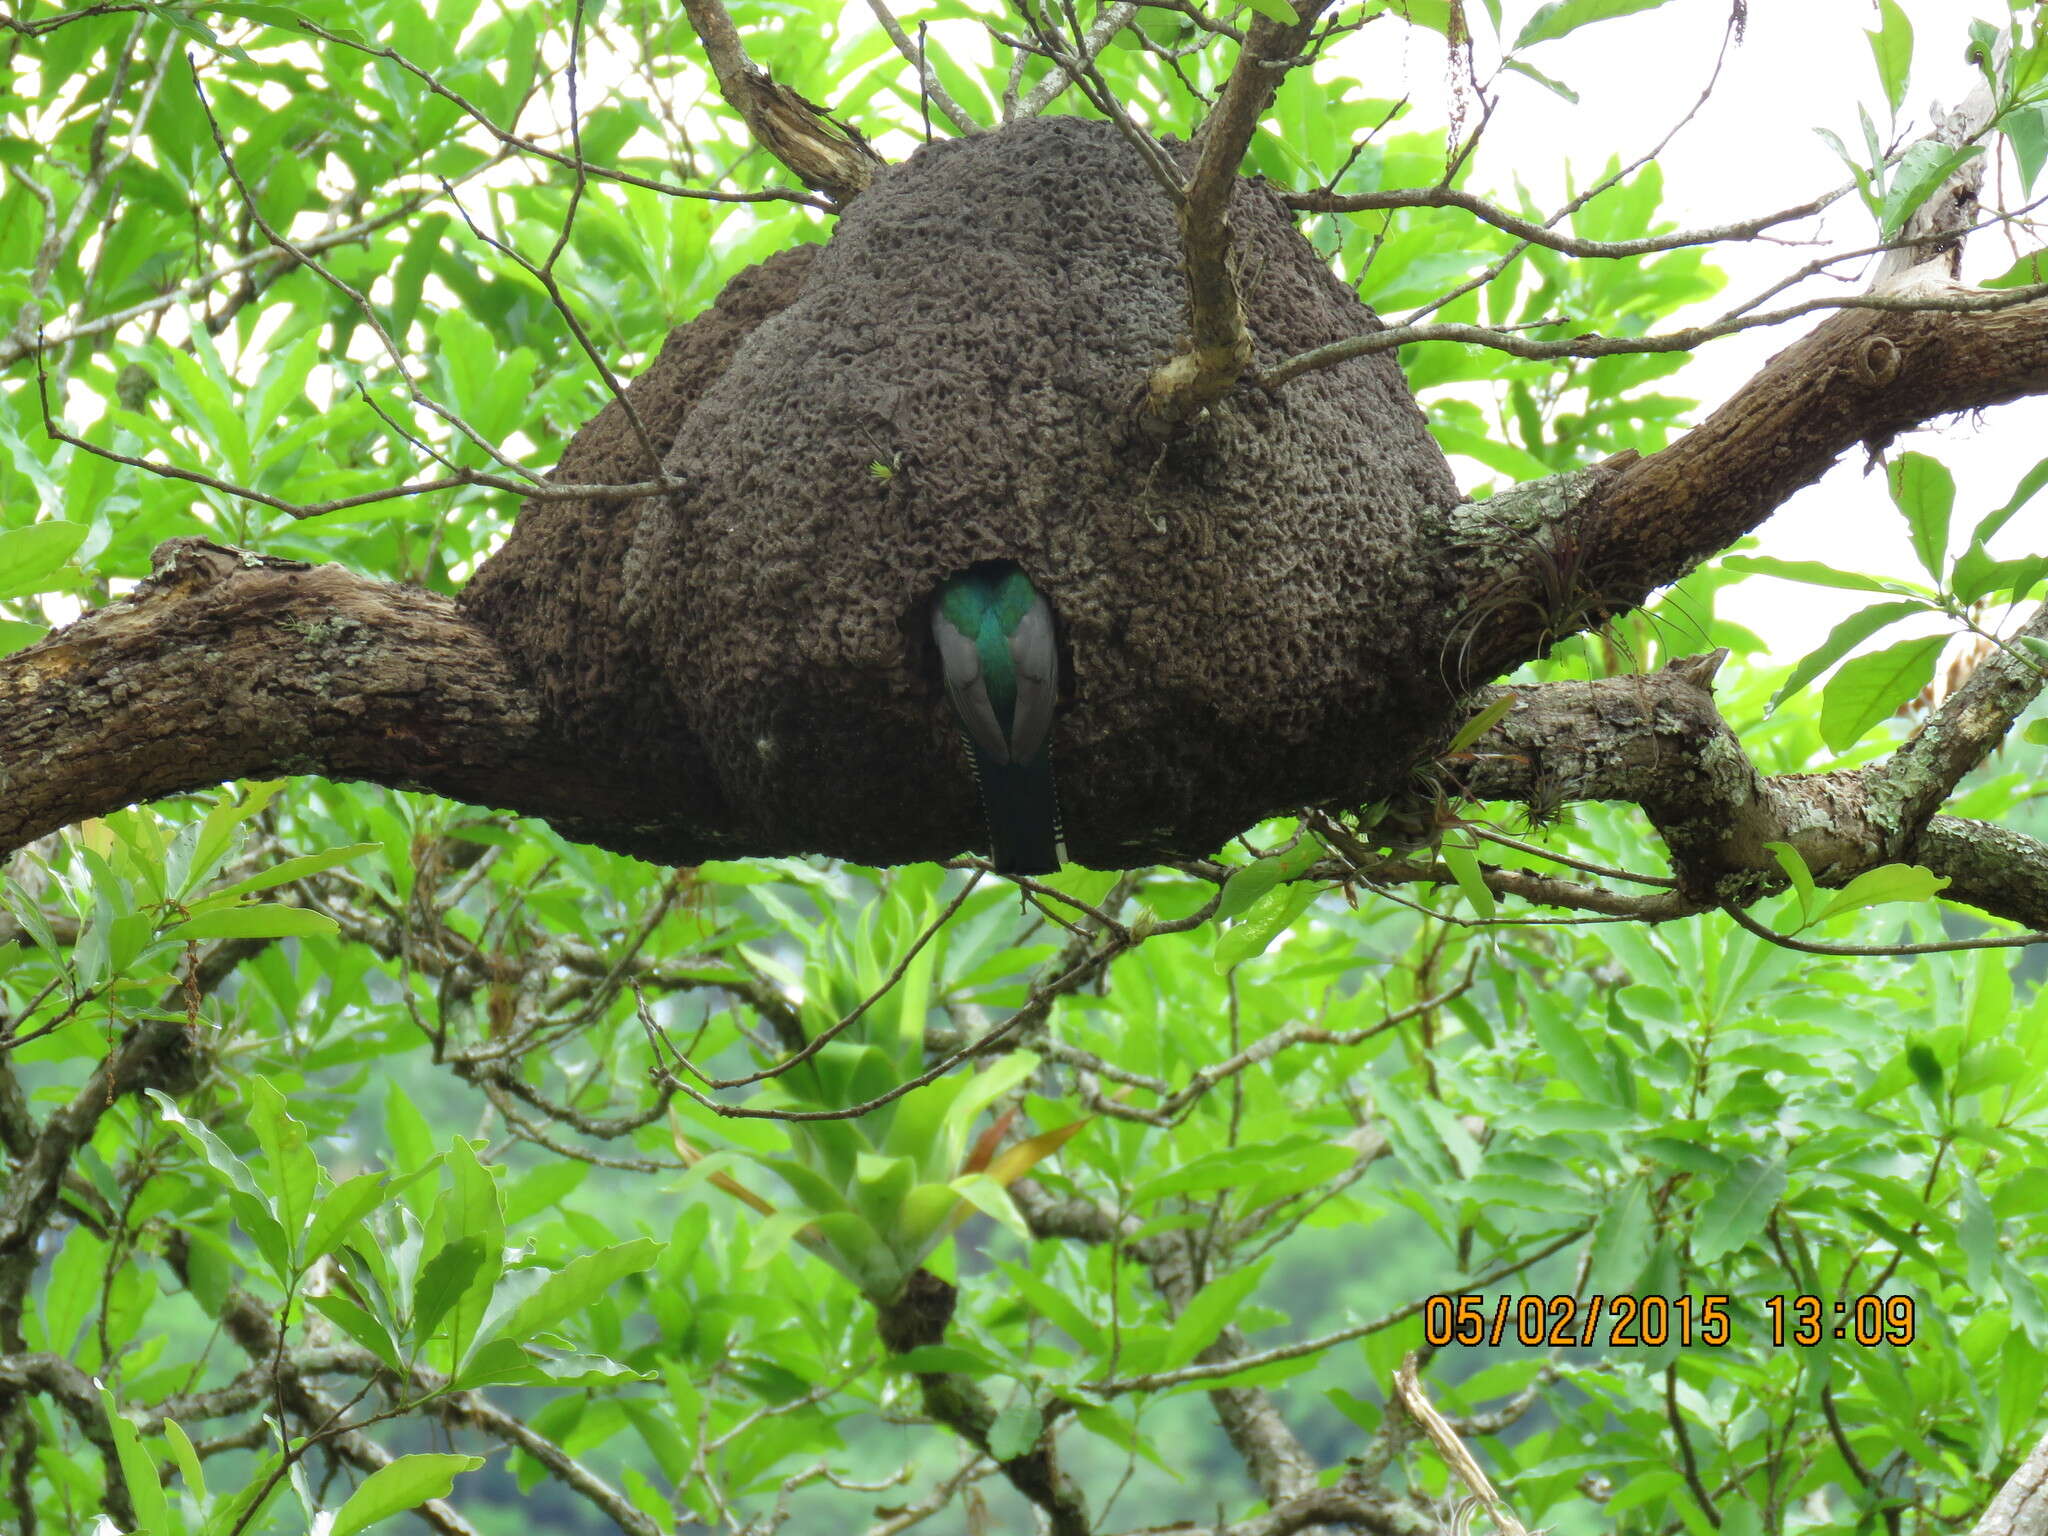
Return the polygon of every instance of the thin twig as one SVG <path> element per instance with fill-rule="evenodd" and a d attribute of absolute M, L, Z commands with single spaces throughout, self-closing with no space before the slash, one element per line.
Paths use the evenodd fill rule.
<path fill-rule="evenodd" d="M 962 135 L 974 135 L 982 131 L 982 126 L 954 100 L 930 67 L 923 44 L 921 27 L 919 41 L 914 43 L 888 8 L 885 0 L 867 0 L 868 6 L 903 58 L 919 71 L 922 98 L 936 105 Z"/>
<path fill-rule="evenodd" d="M 297 23 L 300 30 L 334 44 L 389 61 L 421 81 L 431 93 L 451 102 L 503 145 L 598 178 L 638 187 L 671 197 L 732 203 L 789 202 L 832 213 L 835 205 L 826 198 L 788 188 L 770 188 L 748 193 L 692 188 L 584 162 L 579 155 L 566 155 L 498 127 L 483 111 L 459 93 L 448 88 L 430 72 L 394 50 L 337 34 L 302 18 Z"/>
<path fill-rule="evenodd" d="M 1986 314 L 2010 309 L 2048 298 L 2048 282 L 2002 291 L 1971 290 L 1918 296 L 1871 294 L 1816 298 L 1771 311 L 1639 338 L 1611 337 L 1592 332 L 1555 341 L 1521 337 L 1508 328 L 1442 323 L 1402 326 L 1348 338 L 1297 354 L 1260 377 L 1266 387 L 1277 388 L 1297 377 L 1374 353 L 1426 342 L 1450 342 L 1483 347 L 1519 357 L 1540 359 L 1583 358 L 1690 351 L 1722 337 L 1830 310 L 1853 309 L 1898 313 Z"/>

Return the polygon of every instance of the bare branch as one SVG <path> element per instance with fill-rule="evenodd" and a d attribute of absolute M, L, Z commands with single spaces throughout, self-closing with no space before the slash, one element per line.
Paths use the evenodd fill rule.
<path fill-rule="evenodd" d="M 750 192 L 698 189 L 615 170 L 584 161 L 579 154 L 566 155 L 500 127 L 463 95 L 450 89 L 433 74 L 395 50 L 366 43 L 327 30 L 301 17 L 297 24 L 302 31 L 339 46 L 350 48 L 391 62 L 422 82 L 430 91 L 457 106 L 502 145 L 589 176 L 638 187 L 671 197 L 734 203 L 788 202 L 832 212 L 834 205 L 827 199 L 786 188 L 771 188 Z"/>
<path fill-rule="evenodd" d="M 1541 223 L 1515 214 L 1475 194 L 1454 187 L 1398 188 L 1349 194 L 1317 190 L 1278 193 L 1282 202 L 1300 212 L 1339 213 L 1422 208 L 1461 210 L 1522 241 L 1583 259 L 1625 259 L 1690 247 L 1754 239 L 1770 229 L 1816 215 L 1854 189 L 1852 184 L 1845 184 L 1807 202 L 1745 220 L 1625 240 L 1594 240 L 1559 232 L 1553 227 L 1563 212 Z"/>
<path fill-rule="evenodd" d="M 1213 1380 L 1257 1367 L 1320 1353 L 1340 1344 L 1391 1328 L 1422 1311 L 1428 1300 L 1424 1297 L 1371 1321 L 1340 1329 L 1318 1337 L 1222 1360 L 1202 1361 L 1177 1369 L 1087 1383 L 1082 1389 L 1105 1399 L 1137 1392 L 1151 1392 L 1193 1382 Z M 1585 1237 L 1591 1227 L 1581 1224 L 1516 1259 L 1489 1270 L 1486 1275 L 1445 1288 L 1434 1294 L 1457 1296 L 1492 1288 L 1505 1278 L 1529 1268 Z"/>
<path fill-rule="evenodd" d="M 920 89 L 924 97 L 934 103 L 960 133 L 970 135 L 982 131 L 982 127 L 948 92 L 931 67 L 921 43 L 913 43 L 884 0 L 867 0 L 870 9 L 903 58 L 919 71 Z"/>
<path fill-rule="evenodd" d="M 1473 1502 L 1483 1506 L 1502 1536 L 1527 1536 L 1526 1528 L 1501 1498 L 1457 1432 L 1430 1401 L 1418 1378 L 1416 1357 L 1412 1352 L 1394 1374 L 1394 1396 L 1423 1430 L 1447 1466 L 1470 1489 Z"/>
<path fill-rule="evenodd" d="M 648 461 L 660 469 L 664 455 L 651 436 L 635 404 L 603 354 L 599 351 L 562 291 L 553 269 L 567 242 L 584 182 L 580 174 L 556 244 L 544 262 L 535 264 L 507 242 L 485 233 L 462 205 L 452 186 L 444 183 L 444 189 L 473 235 L 507 258 L 539 283 L 585 357 L 593 366 L 613 400 L 617 402 Z M 672 490 L 677 483 L 662 470 L 659 483 Z"/>
<path fill-rule="evenodd" d="M 284 250 L 355 304 L 416 405 L 440 417 L 487 456 L 514 476 L 537 483 L 539 477 L 509 457 L 451 409 L 432 399 L 419 385 L 406 363 L 406 358 L 381 321 L 367 295 L 347 283 L 311 253 L 288 238 L 268 220 L 239 172 L 206 94 L 197 64 L 188 58 L 193 86 L 207 121 L 218 156 L 251 217 L 274 246 Z"/>
<path fill-rule="evenodd" d="M 1115 35 L 1130 23 L 1138 7 L 1126 0 L 1103 8 L 1085 35 L 1078 40 L 1078 51 L 1073 65 L 1059 64 L 1026 95 L 1018 106 L 1018 115 L 1035 116 L 1043 112 L 1082 72 L 1090 68 Z"/>
<path fill-rule="evenodd" d="M 1484 347 L 1520 357 L 1542 359 L 1585 358 L 1691 351 L 1722 337 L 1817 313 L 1860 310 L 1894 314 L 1988 315 L 2029 305 L 2048 297 L 2048 283 L 1997 291 L 1958 288 L 1947 291 L 1817 297 L 1775 310 L 1727 318 L 1707 324 L 1640 338 L 1611 337 L 1592 332 L 1557 340 L 1541 340 L 1523 336 L 1510 329 L 1450 323 L 1406 325 L 1351 337 L 1300 353 L 1261 375 L 1262 382 L 1274 389 L 1307 372 L 1335 366 L 1350 359 L 1421 342 L 1455 342 Z"/>
<path fill-rule="evenodd" d="M 86 440 L 66 430 L 50 412 L 48 377 L 38 356 L 38 383 L 45 433 L 52 438 L 92 455 L 167 478 L 179 480 L 279 510 L 296 519 L 306 519 L 369 504 L 474 486 L 505 491 L 531 501 L 585 501 L 594 494 L 625 499 L 665 495 L 674 487 L 665 479 L 610 486 L 532 484 L 458 466 L 450 474 L 434 480 L 410 482 L 317 503 L 300 504 L 196 470 L 120 452 Z"/>
<path fill-rule="evenodd" d="M 39 339 L 34 330 L 0 341 L 0 369 L 44 346 L 57 346 L 113 330 L 137 318 L 157 313 L 201 296 L 229 277 L 274 263 L 296 267 L 298 259 L 289 251 L 269 247 L 234 260 L 157 296 L 98 317 L 49 328 Z M 430 189 L 413 193 L 387 212 L 299 241 L 299 250 L 318 253 L 361 240 L 412 215 L 435 195 Z M 9 166 L 10 172 L 26 179 L 17 167 Z M 29 185 L 40 194 L 40 185 L 29 181 Z"/>
<path fill-rule="evenodd" d="M 25 21 L 13 13 L 0 14 L 0 27 L 26 37 L 42 35 L 80 21 L 118 14 L 160 15 L 155 5 L 130 3 L 99 4 L 35 21 Z"/>

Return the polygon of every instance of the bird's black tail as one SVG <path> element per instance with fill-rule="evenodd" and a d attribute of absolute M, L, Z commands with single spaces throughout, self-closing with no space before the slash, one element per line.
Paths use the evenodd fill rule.
<path fill-rule="evenodd" d="M 997 763 L 971 744 L 991 839 L 992 862 L 997 873 L 1035 875 L 1056 873 L 1067 858 L 1049 752 L 1043 751 L 1020 763 Z"/>

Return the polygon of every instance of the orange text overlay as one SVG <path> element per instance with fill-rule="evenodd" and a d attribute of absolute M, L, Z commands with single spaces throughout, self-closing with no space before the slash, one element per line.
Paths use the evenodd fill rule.
<path fill-rule="evenodd" d="M 1736 1311 L 1729 1295 L 1674 1296 L 1462 1295 L 1432 1295 L 1424 1301 L 1424 1338 L 1431 1347 L 1517 1344 L 1529 1347 L 1659 1348 L 1667 1345 L 1725 1347 L 1733 1341 Z M 1835 1299 L 1804 1295 L 1766 1297 L 1744 1309 L 1751 1319 L 1761 1305 L 1759 1324 L 1773 1346 L 1815 1347 L 1825 1342 L 1846 1342 L 1868 1347 L 1911 1344 L 1915 1335 L 1914 1299 L 1900 1295 L 1863 1295 Z"/>

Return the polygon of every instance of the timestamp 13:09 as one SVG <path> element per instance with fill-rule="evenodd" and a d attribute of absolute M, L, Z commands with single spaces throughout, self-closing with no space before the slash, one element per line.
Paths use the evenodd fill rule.
<path fill-rule="evenodd" d="M 1425 1340 L 1432 1346 L 1516 1343 L 1531 1347 L 1553 1346 L 1655 1348 L 1666 1345 L 1724 1347 L 1732 1340 L 1731 1298 L 1727 1295 L 1681 1296 L 1498 1296 L 1438 1294 L 1426 1299 L 1423 1313 Z M 1830 1301 L 1814 1294 L 1765 1297 L 1762 1301 L 1773 1346 L 1815 1347 L 1828 1340 L 1866 1346 L 1911 1344 L 1915 1335 L 1914 1300 L 1908 1296 L 1863 1295 Z"/>

